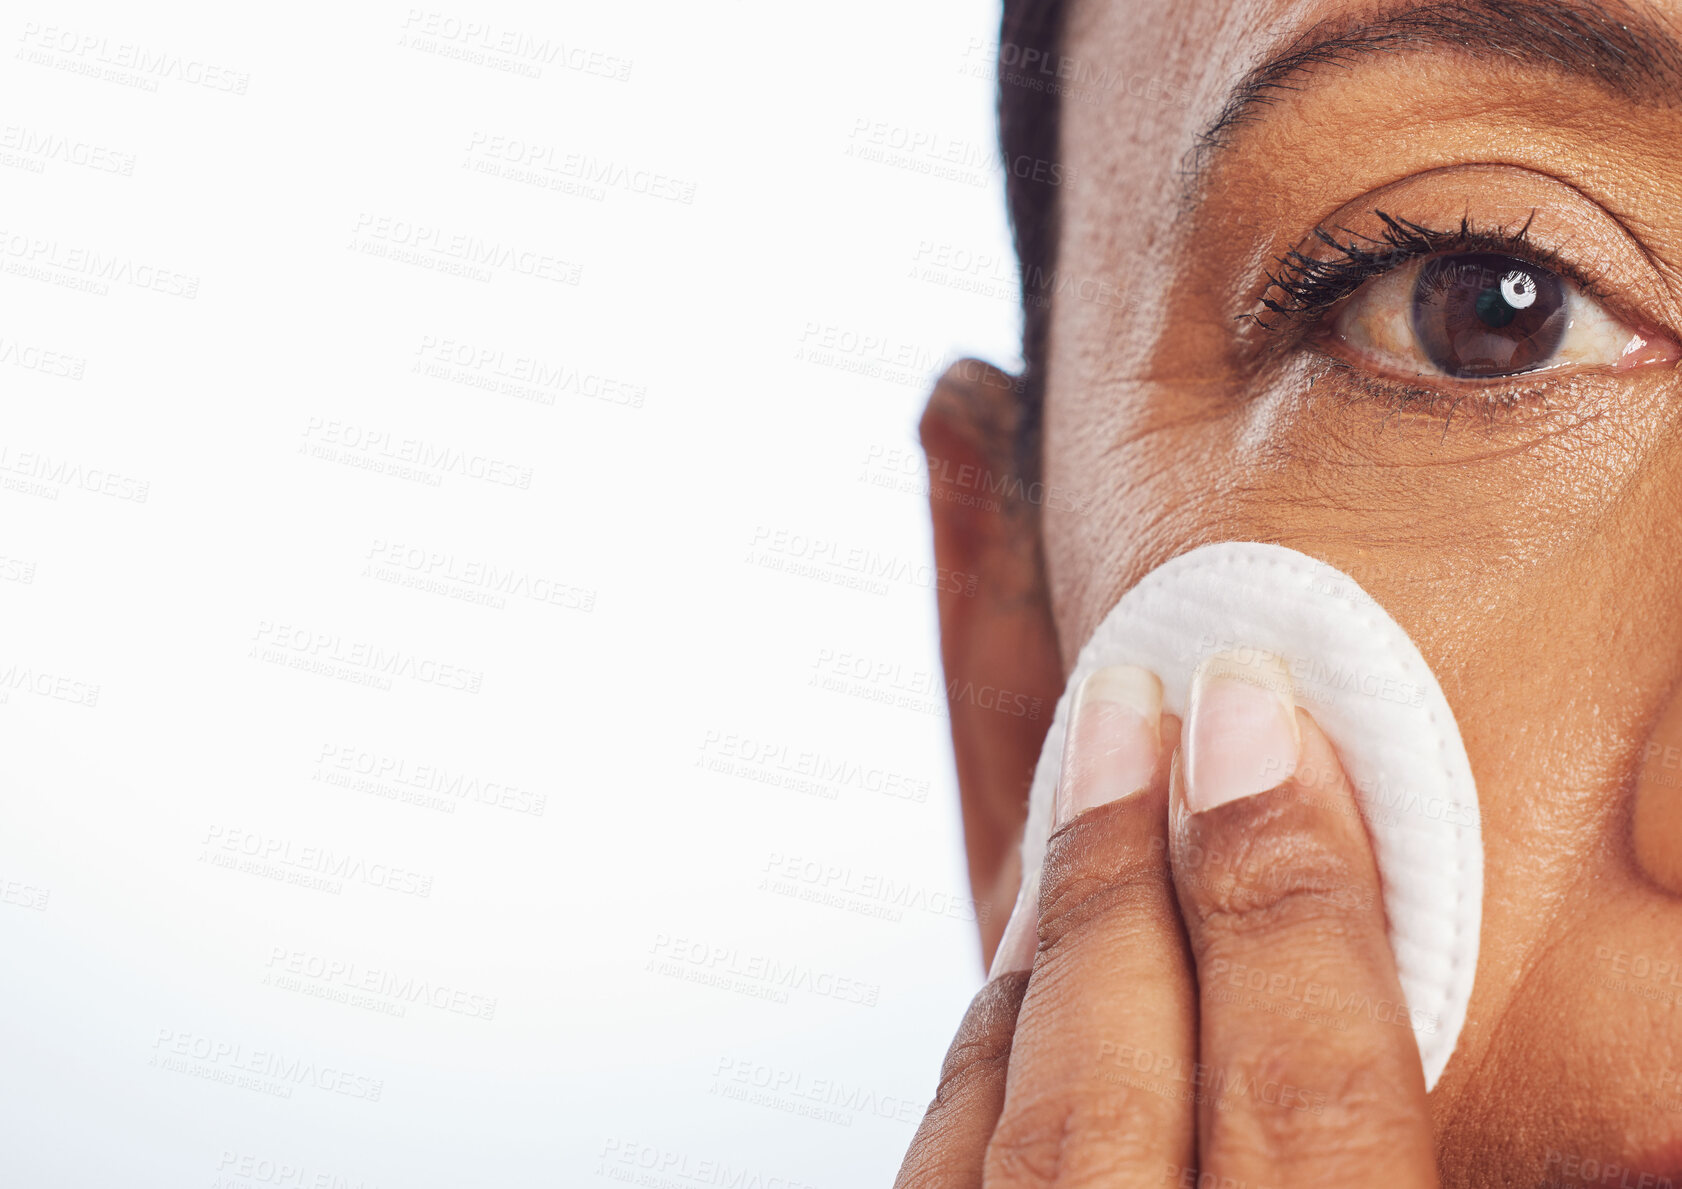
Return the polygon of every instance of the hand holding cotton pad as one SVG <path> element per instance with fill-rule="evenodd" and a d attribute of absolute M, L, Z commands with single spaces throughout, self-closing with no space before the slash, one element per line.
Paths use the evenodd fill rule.
<path fill-rule="evenodd" d="M 1191 550 L 1146 575 L 1103 619 L 1081 651 L 1057 709 L 1036 769 L 1023 841 L 1024 877 L 1038 871 L 1044 856 L 1072 692 L 1096 668 L 1129 663 L 1155 672 L 1162 681 L 1164 710 L 1184 716 L 1191 672 L 1211 653 L 1252 650 L 1278 655 L 1288 664 L 1295 701 L 1314 717 L 1338 750 L 1367 826 L 1379 871 L 1390 940 L 1429 1089 L 1447 1064 L 1465 1019 L 1476 963 L 1481 918 L 1482 854 L 1476 791 L 1457 725 L 1434 676 L 1405 632 L 1350 576 L 1294 550 L 1257 543 L 1225 542 Z"/>

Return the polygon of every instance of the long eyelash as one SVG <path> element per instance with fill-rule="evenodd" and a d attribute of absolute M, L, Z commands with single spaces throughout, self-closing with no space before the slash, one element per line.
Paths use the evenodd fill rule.
<path fill-rule="evenodd" d="M 1335 229 L 1350 239 L 1340 240 L 1323 226 L 1315 227 L 1314 237 L 1336 254 L 1318 259 L 1295 249 L 1276 259 L 1278 270 L 1266 273 L 1269 283 L 1259 303 L 1279 320 L 1269 321 L 1259 314 L 1241 314 L 1269 332 L 1280 328 L 1280 323 L 1298 323 L 1326 310 L 1371 279 L 1418 257 L 1449 251 L 1495 251 L 1569 277 L 1592 296 L 1594 288 L 1552 251 L 1531 243 L 1526 236 L 1535 212 L 1517 230 L 1475 228 L 1466 216 L 1455 230 L 1436 230 L 1382 211 L 1373 212 L 1384 225 L 1381 234 L 1372 237 L 1343 227 Z"/>

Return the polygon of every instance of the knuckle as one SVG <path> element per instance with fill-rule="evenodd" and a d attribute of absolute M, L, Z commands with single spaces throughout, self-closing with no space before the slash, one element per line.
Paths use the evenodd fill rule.
<path fill-rule="evenodd" d="M 1161 834 L 1140 830 L 1141 822 L 1126 820 L 1124 805 L 1112 805 L 1088 812 L 1052 836 L 1047 852 L 1042 883 L 1039 929 L 1041 954 L 1054 956 L 1099 921 L 1154 921 L 1172 902 L 1166 843 Z"/>
<path fill-rule="evenodd" d="M 988 1144 L 984 1168 L 984 1184 L 999 1189 L 1036 1189 L 1058 1185 L 1071 1139 L 1065 1115 L 1041 1122 L 1027 1123 L 1019 1117 L 1001 1123 Z"/>
<path fill-rule="evenodd" d="M 1011 1042 L 1009 1037 L 986 1036 L 967 1041 L 962 1039 L 955 1041 L 944 1062 L 934 1098 L 929 1108 L 931 1114 L 953 1109 L 972 1085 L 980 1081 L 1003 1077 L 1009 1061 Z"/>
<path fill-rule="evenodd" d="M 1148 880 L 1124 876 L 1111 879 L 1087 876 L 1057 884 L 1042 896 L 1040 927 L 1040 952 L 1046 962 L 1056 961 L 1087 932 L 1105 922 L 1143 922 L 1166 898 L 1166 880 L 1152 887 Z"/>
<path fill-rule="evenodd" d="M 977 1175 L 982 1141 L 991 1128 L 1003 1095 L 1014 1036 L 1015 1019 L 1027 980 L 1026 975 L 1014 973 L 989 982 L 976 994 L 943 1061 L 939 1083 L 908 1150 L 895 1185 L 897 1189 L 921 1189 L 973 1182 Z"/>
<path fill-rule="evenodd" d="M 1203 907 L 1194 944 L 1198 957 L 1238 949 L 1264 948 L 1283 937 L 1316 939 L 1329 945 L 1341 945 L 1354 935 L 1357 922 L 1347 908 L 1328 898 L 1324 892 L 1312 886 L 1295 885 L 1258 891 L 1244 890 Z"/>
<path fill-rule="evenodd" d="M 1398 1112 L 1394 1073 L 1376 1053 L 1353 1051 L 1320 1052 L 1315 1047 L 1276 1039 L 1265 1043 L 1228 1075 L 1224 1094 L 1214 1111 L 1215 1147 L 1229 1156 L 1236 1151 L 1256 1161 L 1276 1166 L 1342 1166 L 1371 1167 L 1370 1160 L 1402 1149 L 1409 1131 L 1406 1119 Z"/>
<path fill-rule="evenodd" d="M 1068 1189 L 1138 1183 L 1141 1172 L 1160 1160 L 1158 1139 L 1165 1123 L 1161 1104 L 1146 1090 L 1122 1086 L 1095 1102 L 1061 1098 L 1044 1100 L 1026 1109 L 1006 1112 L 987 1147 L 984 1181 L 990 1189 Z"/>
<path fill-rule="evenodd" d="M 1375 901 L 1363 885 L 1368 881 L 1356 863 L 1309 831 L 1276 829 L 1233 841 L 1220 865 L 1210 864 L 1183 877 L 1193 915 L 1211 944 L 1231 938 L 1305 930 L 1334 933 L 1371 923 Z"/>
<path fill-rule="evenodd" d="M 970 1087 L 980 1082 L 1004 1078 L 1013 1044 L 1016 1013 L 1025 979 L 1008 977 L 991 981 L 977 992 L 943 1061 L 940 1078 L 928 1112 L 933 1115 L 954 1109 L 962 1101 Z"/>

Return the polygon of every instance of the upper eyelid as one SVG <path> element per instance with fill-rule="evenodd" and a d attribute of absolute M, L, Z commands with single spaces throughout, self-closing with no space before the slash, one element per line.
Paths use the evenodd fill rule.
<path fill-rule="evenodd" d="M 1647 327 L 1682 341 L 1682 261 L 1670 267 L 1634 229 L 1629 213 L 1604 186 L 1589 192 L 1574 178 L 1541 162 L 1489 159 L 1434 166 L 1387 182 L 1318 224 L 1324 228 L 1348 211 L 1362 206 L 1365 217 L 1386 204 L 1380 196 L 1400 187 L 1409 187 L 1441 178 L 1458 185 L 1469 174 L 1486 176 L 1482 189 L 1498 198 L 1513 188 L 1536 189 L 1536 200 L 1528 209 L 1544 213 L 1541 242 L 1546 243 L 1585 292 Z M 1571 212 L 1592 212 L 1610 235 L 1599 233 L 1561 238 L 1556 229 L 1562 226 L 1576 229 L 1581 217 Z M 1266 283 L 1258 276 L 1247 300 L 1258 302 Z M 1473 210 L 1479 198 L 1468 193 L 1465 209 Z M 1314 243 L 1312 231 L 1298 248 Z M 1403 208 L 1415 201 L 1404 197 L 1398 200 Z M 1523 221 L 1515 216 L 1512 226 Z"/>
<path fill-rule="evenodd" d="M 1341 254 L 1324 258 L 1312 257 L 1297 248 L 1275 259 L 1280 270 L 1268 272 L 1268 284 L 1258 300 L 1269 312 L 1291 319 L 1322 312 L 1356 291 L 1365 282 L 1430 255 L 1462 251 L 1490 251 L 1510 255 L 1568 278 L 1591 296 L 1599 296 L 1600 283 L 1591 270 L 1585 271 L 1560 251 L 1527 239 L 1535 212 L 1516 231 L 1480 229 L 1465 215 L 1458 229 L 1440 231 L 1376 208 L 1372 213 L 1384 226 L 1383 238 L 1338 227 L 1348 239 L 1341 240 L 1322 223 L 1313 230 L 1314 241 Z M 1362 242 L 1389 246 L 1387 250 L 1366 249 Z M 1284 302 L 1268 296 L 1276 290 L 1290 300 Z"/>
<path fill-rule="evenodd" d="M 1586 193 L 1567 177 L 1527 165 L 1522 168 L 1564 188 L 1583 202 L 1591 205 L 1614 226 L 1624 242 L 1640 256 L 1642 262 L 1652 277 L 1662 283 L 1667 271 L 1642 238 L 1634 233 L 1625 217 L 1618 212 L 1615 205 L 1605 198 L 1598 199 Z"/>
<path fill-rule="evenodd" d="M 1534 211 L 1524 222 L 1504 227 L 1480 228 L 1469 214 L 1461 220 L 1469 238 L 1462 238 L 1462 228 L 1449 231 L 1412 224 L 1442 240 L 1435 248 L 1389 255 L 1387 268 L 1371 268 L 1352 277 L 1335 293 L 1307 303 L 1288 304 L 1268 295 L 1281 290 L 1280 280 L 1289 281 L 1296 271 L 1289 265 L 1290 256 L 1302 256 L 1302 247 L 1274 260 L 1282 271 L 1267 270 L 1265 284 L 1255 300 L 1269 314 L 1284 323 L 1269 323 L 1264 315 L 1253 312 L 1237 315 L 1271 332 L 1306 327 L 1361 288 L 1368 281 L 1432 254 L 1462 251 L 1488 251 L 1509 255 L 1553 272 L 1570 282 L 1585 296 L 1605 306 L 1610 314 L 1636 327 L 1677 337 L 1663 321 L 1641 311 L 1637 302 L 1626 299 L 1611 262 L 1615 254 L 1608 252 L 1583 253 L 1573 244 L 1555 244 L 1529 233 L 1538 212 Z M 1305 247 L 1325 242 L 1318 233 L 1331 233 L 1325 224 L 1318 225 Z M 1314 259 L 1315 266 L 1335 270 L 1339 266 L 1336 258 Z M 1619 230 L 1633 244 L 1640 245 L 1619 223 Z M 1651 256 L 1641 247 L 1642 261 L 1651 267 Z M 1388 213 L 1374 207 L 1369 216 L 1380 217 Z M 1519 226 L 1528 229 L 1522 240 L 1515 235 Z"/>

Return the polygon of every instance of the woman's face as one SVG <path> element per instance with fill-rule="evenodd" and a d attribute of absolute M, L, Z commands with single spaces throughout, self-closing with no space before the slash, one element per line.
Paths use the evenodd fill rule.
<path fill-rule="evenodd" d="M 1120 81 L 1078 88 L 1062 100 L 1059 272 L 1051 325 L 1043 452 L 1047 486 L 1080 496 L 1047 504 L 1041 518 L 1051 608 L 1065 670 L 1098 621 L 1143 574 L 1178 553 L 1219 539 L 1281 542 L 1351 573 L 1412 635 L 1457 713 L 1482 800 L 1486 877 L 1481 957 L 1468 1022 L 1433 1101 L 1449 1184 L 1599 1184 L 1607 1163 L 1656 1174 L 1682 1165 L 1682 900 L 1653 875 L 1682 839 L 1667 837 L 1666 782 L 1649 771 L 1641 838 L 1633 805 L 1644 755 L 1675 756 L 1658 725 L 1682 674 L 1682 392 L 1675 366 L 1682 302 L 1682 53 L 1658 31 L 1673 20 L 1682 40 L 1682 3 L 1636 4 L 1645 57 L 1618 62 L 1549 38 L 1546 12 L 1508 37 L 1482 26 L 1449 33 L 1443 8 L 1374 25 L 1340 2 L 1141 5 L 1077 0 L 1066 25 L 1063 53 Z M 1294 32 L 1326 20 L 1350 38 L 1339 62 L 1277 73 L 1199 153 L 1189 152 L 1228 102 L 1229 90 Z M 1317 226 L 1375 256 L 1364 260 L 1315 240 Z"/>

